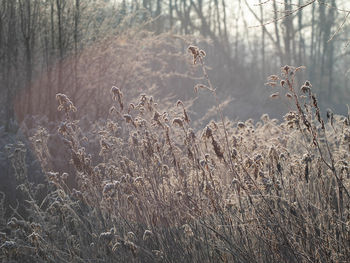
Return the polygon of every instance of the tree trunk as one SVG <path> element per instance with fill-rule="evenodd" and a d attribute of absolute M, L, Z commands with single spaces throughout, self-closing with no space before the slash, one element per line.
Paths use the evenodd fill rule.
<path fill-rule="evenodd" d="M 280 64 L 283 65 L 284 63 L 283 55 L 281 51 L 281 44 L 279 31 L 278 24 L 278 12 L 277 8 L 276 1 L 273 1 L 274 17 L 274 24 L 276 40 L 277 49 L 279 52 L 280 62 L 281 60 Z"/>
<path fill-rule="evenodd" d="M 57 15 L 58 29 L 58 44 L 59 52 L 58 71 L 57 92 L 63 92 L 62 81 L 62 72 L 63 54 L 63 31 L 62 26 L 63 28 L 62 21 L 62 14 L 63 10 L 62 5 L 62 1 L 65 1 L 63 0 L 56 0 Z"/>
<path fill-rule="evenodd" d="M 5 116 L 5 131 L 9 132 L 11 128 L 11 124 L 13 123 L 14 119 L 14 109 L 13 100 L 15 93 L 15 82 L 12 82 L 12 75 L 17 71 L 16 67 L 16 63 L 14 63 L 17 57 L 16 42 L 16 30 L 14 30 L 16 27 L 16 9 L 14 1 L 11 0 L 7 2 L 7 8 L 9 15 L 8 21 L 7 36 L 5 59 L 6 63 L 5 64 L 6 69 L 5 72 L 4 85 L 6 88 Z"/>

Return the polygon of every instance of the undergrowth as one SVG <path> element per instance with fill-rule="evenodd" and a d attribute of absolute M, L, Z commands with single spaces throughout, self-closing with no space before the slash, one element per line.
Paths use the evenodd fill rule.
<path fill-rule="evenodd" d="M 211 121 L 202 131 L 196 131 L 191 123 L 185 104 L 180 100 L 169 112 L 159 112 L 157 104 L 151 96 L 142 94 L 137 101 L 130 103 L 125 102 L 121 89 L 112 86 L 111 93 L 113 104 L 106 120 L 91 128 L 99 143 L 99 151 L 89 153 L 84 146 L 91 139 L 79 126 L 79 121 L 73 119 L 71 112 L 78 110 L 65 94 L 57 94 L 58 110 L 64 112 L 64 118 L 58 129 L 75 170 L 74 174 L 58 173 L 49 169 L 50 154 L 46 146 L 48 135 L 42 127 L 32 138 L 33 146 L 47 178 L 47 194 L 43 199 L 37 196 L 44 186 L 31 184 L 27 178 L 21 147 L 13 150 L 12 157 L 19 188 L 27 200 L 25 217 L 12 207 L 10 217 L 5 219 L 4 207 L 0 201 L 0 238 L 2 262 L 346 262 L 350 257 L 349 178 L 350 116 L 338 116 L 329 111 L 325 120 L 321 116 L 317 99 L 308 80 L 299 90 L 295 83 L 295 76 L 301 68 L 284 66 L 280 75 L 270 76 L 268 84 L 280 89 L 279 94 L 285 93 L 294 106 L 281 123 L 264 114 L 260 121 L 230 122 L 224 118 L 218 102 L 216 108 L 219 121 Z M 211 83 L 204 64 L 205 52 L 191 45 L 189 50 L 195 60 L 202 68 L 206 83 L 196 85 L 195 90 L 208 89 L 216 99 L 216 92 Z M 76 179 L 74 189 L 67 181 L 72 176 Z"/>

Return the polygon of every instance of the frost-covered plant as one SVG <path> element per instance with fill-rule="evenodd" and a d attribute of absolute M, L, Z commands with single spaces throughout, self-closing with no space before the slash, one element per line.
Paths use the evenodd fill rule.
<path fill-rule="evenodd" d="M 1 240 L 1 249 L 5 262 L 151 262 L 324 262 L 345 261 L 350 258 L 349 239 L 349 178 L 350 117 L 335 115 L 329 111 L 326 122 L 321 116 L 316 97 L 311 88 L 311 83 L 307 82 L 300 89 L 296 89 L 294 78 L 300 68 L 284 66 L 280 75 L 269 76 L 269 85 L 280 88 L 293 103 L 293 108 L 286 114 L 282 124 L 265 114 L 256 124 L 253 120 L 231 122 L 223 117 L 219 105 L 216 106 L 220 121 L 211 121 L 200 131 L 191 122 L 186 104 L 179 100 L 171 109 L 164 111 L 148 94 L 141 94 L 137 100 L 128 103 L 119 88 L 111 87 L 112 104 L 106 120 L 91 127 L 91 132 L 83 131 L 71 113 L 75 110 L 73 102 L 63 94 L 58 94 L 59 109 L 64 111 L 64 116 L 58 130 L 74 168 L 71 173 L 50 171 L 46 161 L 44 165 L 49 189 L 46 198 L 39 202 L 29 192 L 27 208 L 30 213 L 26 219 L 15 211 L 8 221 L 6 231 Z M 205 52 L 192 45 L 190 49 L 195 63 L 201 63 L 205 74 L 204 58 Z M 96 142 L 96 137 L 98 141 L 98 151 L 88 152 L 84 145 Z M 40 160 L 46 160 L 47 150 L 37 143 Z M 216 95 L 207 75 L 208 85 L 197 86 L 197 91 L 205 87 Z M 36 137 L 46 138 L 41 131 Z M 69 182 L 69 178 L 74 178 L 74 185 Z"/>

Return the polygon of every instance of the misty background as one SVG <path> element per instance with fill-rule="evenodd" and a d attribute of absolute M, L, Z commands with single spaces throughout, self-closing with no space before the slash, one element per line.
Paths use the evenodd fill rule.
<path fill-rule="evenodd" d="M 86 116 L 94 120 L 107 115 L 111 102 L 109 91 L 113 85 L 119 87 L 130 100 L 144 93 L 154 96 L 160 105 L 170 105 L 180 99 L 186 101 L 193 120 L 199 124 L 216 117 L 209 112 L 214 100 L 205 91 L 196 96 L 193 90 L 194 85 L 203 81 L 201 72 L 192 63 L 187 48 L 189 44 L 197 45 L 206 51 L 206 63 L 210 77 L 224 108 L 225 115 L 234 120 L 252 118 L 256 120 L 264 113 L 280 119 L 290 106 L 287 98 L 271 100 L 268 95 L 277 91 L 264 85 L 268 76 L 279 73 L 281 65 L 307 66 L 298 76 L 301 83 L 309 79 L 323 109 L 330 108 L 334 111 L 343 114 L 347 111 L 346 104 L 349 100 L 348 70 L 349 60 L 349 24 L 347 20 L 349 12 L 345 1 L 336 0 L 316 1 L 295 0 L 271 1 L 236 0 L 125 0 L 119 1 L 97 0 L 0 0 L 0 72 L 1 124 L 7 132 L 26 121 L 26 125 L 31 125 L 33 119 L 42 117 L 48 122 L 57 120 L 55 94 L 60 92 L 68 95 L 77 106 L 79 117 Z"/>

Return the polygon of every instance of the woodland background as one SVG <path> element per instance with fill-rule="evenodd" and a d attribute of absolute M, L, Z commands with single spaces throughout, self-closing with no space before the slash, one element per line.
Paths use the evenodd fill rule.
<path fill-rule="evenodd" d="M 263 87 L 267 76 L 275 72 L 285 64 L 308 67 L 300 79 L 309 79 L 313 84 L 323 108 L 329 108 L 345 114 L 348 98 L 348 42 L 349 26 L 346 20 L 347 16 L 346 1 L 334 0 L 321 1 L 287 0 L 280 1 L 216 0 L 125 0 L 121 1 L 41 0 L 0 0 L 0 70 L 1 126 L 7 130 L 34 116 L 41 116 L 50 121 L 57 120 L 55 94 L 59 92 L 67 94 L 81 110 L 81 114 L 97 120 L 107 112 L 106 95 L 112 85 L 120 87 L 127 95 L 145 93 L 152 88 L 152 94 L 161 101 L 169 100 L 173 103 L 178 99 L 189 101 L 195 98 L 192 88 L 198 75 L 189 66 L 188 60 L 184 59 L 188 44 L 199 44 L 207 51 L 207 63 L 210 67 L 209 74 L 222 102 L 226 102 L 225 112 L 229 117 L 243 119 L 251 118 L 258 119 L 265 111 L 280 119 L 280 110 L 286 107 L 287 102 L 271 103 L 267 97 L 271 91 Z M 208 101 L 197 103 L 191 108 L 193 118 L 200 119 L 206 112 Z"/>

